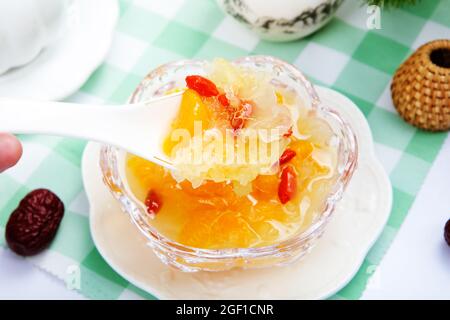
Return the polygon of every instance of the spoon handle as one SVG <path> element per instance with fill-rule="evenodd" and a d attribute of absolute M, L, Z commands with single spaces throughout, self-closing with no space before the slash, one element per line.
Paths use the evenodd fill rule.
<path fill-rule="evenodd" d="M 21 134 L 45 134 L 71 137 L 94 141 L 115 146 L 142 157 L 168 167 L 169 160 L 160 160 L 167 157 L 162 151 L 162 141 L 177 111 L 181 101 L 181 94 L 177 93 L 137 104 L 109 106 L 105 105 L 88 105 L 60 102 L 49 102 L 19 99 L 0 98 L 0 131 Z"/>
<path fill-rule="evenodd" d="M 0 98 L 0 131 L 4 131 L 19 134 L 46 134 L 64 136 L 107 142 L 108 138 L 108 130 L 117 125 L 120 120 L 115 111 L 122 111 L 120 106 L 116 107 L 111 107 L 99 105 L 84 105 L 71 103 L 38 101 L 19 99 Z"/>

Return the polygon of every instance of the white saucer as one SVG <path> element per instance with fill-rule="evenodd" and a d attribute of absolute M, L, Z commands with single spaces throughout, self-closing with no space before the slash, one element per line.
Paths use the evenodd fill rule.
<path fill-rule="evenodd" d="M 390 213 L 392 201 L 392 191 L 389 179 L 374 154 L 372 138 L 367 122 L 359 110 L 350 100 L 338 93 L 331 90 L 319 87 L 318 91 L 323 100 L 339 111 L 351 124 L 357 134 L 360 147 L 360 163 L 346 192 L 323 236 L 318 242 L 316 247 L 302 260 L 289 266 L 265 269 L 247 270 L 235 270 L 217 273 L 184 273 L 170 269 L 161 262 L 146 244 L 146 240 L 123 212 L 102 182 L 98 160 L 100 145 L 91 143 L 86 148 L 82 162 L 84 184 L 90 203 L 90 226 L 93 239 L 100 253 L 112 268 L 133 284 L 161 299 L 319 299 L 329 297 L 345 286 L 357 272 L 369 250 L 384 228 Z"/>
<path fill-rule="evenodd" d="M 62 36 L 54 43 L 40 53 L 38 57 L 25 66 L 12 70 L 0 76 L 0 96 L 24 98 L 32 98 L 42 100 L 61 100 L 78 90 L 89 77 L 94 70 L 102 63 L 110 47 L 119 15 L 119 6 L 117 0 L 77 0 L 72 2 L 68 10 L 67 22 Z"/>

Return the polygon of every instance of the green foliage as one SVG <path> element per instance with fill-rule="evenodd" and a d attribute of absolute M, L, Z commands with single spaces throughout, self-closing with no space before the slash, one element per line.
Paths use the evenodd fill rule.
<path fill-rule="evenodd" d="M 402 7 L 408 5 L 413 5 L 419 1 L 421 0 L 363 0 L 369 5 L 375 5 L 379 6 L 383 8 L 395 8 Z"/>

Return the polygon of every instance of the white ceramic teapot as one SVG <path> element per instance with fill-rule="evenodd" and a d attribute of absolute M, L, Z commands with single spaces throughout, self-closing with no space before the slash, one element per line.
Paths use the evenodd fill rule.
<path fill-rule="evenodd" d="M 56 39 L 63 25 L 66 10 L 68 6 L 68 0 L 0 0 L 0 74 L 4 73 L 12 68 L 23 66 L 35 58 L 41 50 L 50 44 Z"/>
<path fill-rule="evenodd" d="M 290 41 L 304 37 L 314 32 L 326 24 L 333 16 L 344 0 L 216 0 L 225 12 L 234 18 L 259 34 L 261 38 L 273 41 Z"/>

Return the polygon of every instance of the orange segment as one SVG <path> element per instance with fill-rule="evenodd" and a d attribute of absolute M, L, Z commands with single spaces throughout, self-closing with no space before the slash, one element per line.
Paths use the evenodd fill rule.
<path fill-rule="evenodd" d="M 253 190 L 252 195 L 258 200 L 266 200 L 275 199 L 277 194 L 278 190 L 279 179 L 277 175 L 259 175 L 253 182 Z"/>
<path fill-rule="evenodd" d="M 295 162 L 297 164 L 301 164 L 301 162 L 311 155 L 314 149 L 314 147 L 310 142 L 303 140 L 297 140 L 295 139 L 290 143 L 289 148 L 295 151 L 296 155 L 291 161 Z"/>
<path fill-rule="evenodd" d="M 215 244 L 218 248 L 235 248 L 239 247 L 244 248 L 249 247 L 258 241 L 258 236 L 248 222 L 243 218 L 232 211 L 228 211 L 219 216 L 219 218 L 212 224 L 212 232 Z"/>
<path fill-rule="evenodd" d="M 166 138 L 163 145 L 163 151 L 170 156 L 172 149 L 181 141 L 173 141 L 171 135 L 174 130 L 179 129 L 187 129 L 192 137 L 194 134 L 194 125 L 196 121 L 201 122 L 203 130 L 209 127 L 210 115 L 207 105 L 203 101 L 200 95 L 193 90 L 187 89 L 183 94 L 178 114 L 172 125 L 171 131 Z"/>
<path fill-rule="evenodd" d="M 137 156 L 130 156 L 127 160 L 127 165 L 128 169 L 131 174 L 128 177 L 129 180 L 136 180 L 134 181 L 130 181 L 131 184 L 137 184 L 143 189 L 148 191 L 150 189 L 154 186 L 162 183 L 165 179 L 165 173 L 164 168 Z"/>
<path fill-rule="evenodd" d="M 206 248 L 210 246 L 211 240 L 211 233 L 212 235 L 211 227 L 214 217 L 213 213 L 198 212 L 195 219 L 190 219 L 183 227 L 179 235 L 178 241 L 183 244 L 190 246 L 201 248 Z"/>

